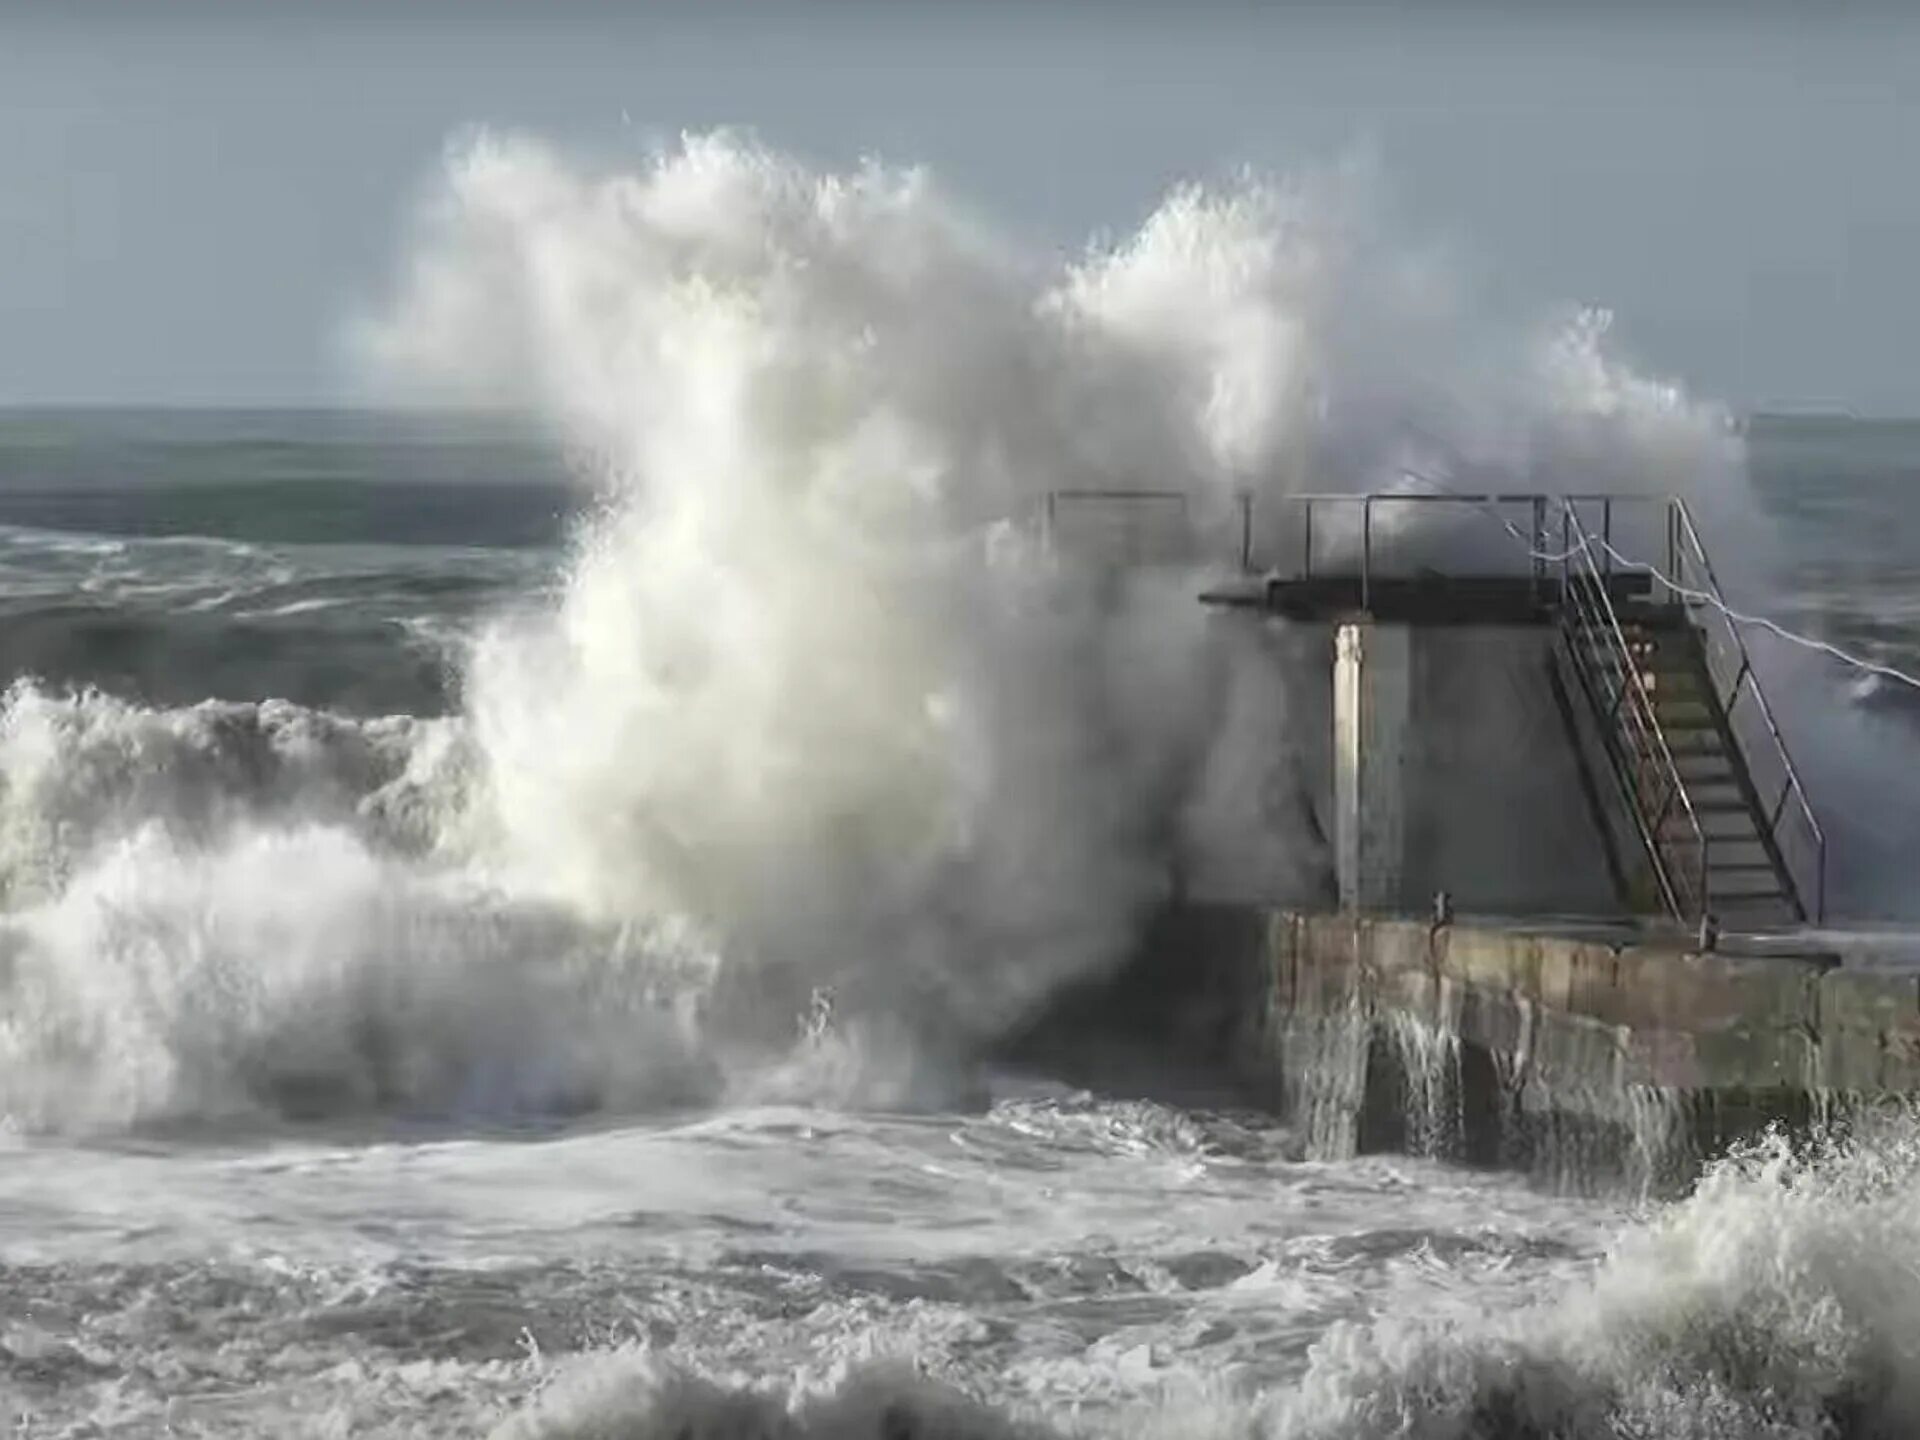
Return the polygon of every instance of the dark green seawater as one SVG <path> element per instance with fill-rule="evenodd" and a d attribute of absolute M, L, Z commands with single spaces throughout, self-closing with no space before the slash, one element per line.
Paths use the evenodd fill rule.
<path fill-rule="evenodd" d="M 1769 610 L 1775 618 L 1881 660 L 1911 667 L 1920 662 L 1920 420 L 1757 416 L 1748 429 L 1748 471 L 1757 499 L 1776 527 L 1782 571 Z"/>
<path fill-rule="evenodd" d="M 156 705 L 274 697 L 356 713 L 438 713 L 450 704 L 452 647 L 474 616 L 550 581 L 568 518 L 583 500 L 558 449 L 529 424 L 489 416 L 320 411 L 61 410 L 0 414 L 0 674 L 30 675 L 55 686 L 91 686 Z"/>

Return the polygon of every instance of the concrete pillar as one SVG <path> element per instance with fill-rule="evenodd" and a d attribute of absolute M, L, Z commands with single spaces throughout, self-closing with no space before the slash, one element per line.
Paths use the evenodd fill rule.
<path fill-rule="evenodd" d="M 1343 909 L 1398 910 L 1406 908 L 1401 882 L 1406 841 L 1404 779 L 1411 673 L 1411 632 L 1408 626 L 1360 622 L 1341 624 L 1335 630 L 1333 693 L 1335 842 L 1338 891 Z"/>

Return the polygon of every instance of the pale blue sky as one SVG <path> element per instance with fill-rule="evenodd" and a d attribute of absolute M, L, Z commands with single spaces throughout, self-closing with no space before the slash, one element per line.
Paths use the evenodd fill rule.
<path fill-rule="evenodd" d="M 1077 251 L 1091 230 L 1127 231 L 1177 178 L 1328 162 L 1359 146 L 1375 155 L 1408 230 L 1470 256 L 1501 303 L 1603 302 L 1645 367 L 1742 406 L 1783 400 L 1920 414 L 1920 23 L 1893 9 L 1432 4 L 1423 8 L 1071 3 L 511 6 L 437 3 L 186 6 L 151 1 L 0 7 L 0 402 L 324 402 L 342 395 L 334 342 L 344 316 L 383 287 L 409 201 L 455 129 L 477 122 L 527 128 L 597 152 L 637 149 L 659 134 L 730 123 L 827 164 L 867 154 L 931 165 L 949 188 L 1033 242 Z"/>

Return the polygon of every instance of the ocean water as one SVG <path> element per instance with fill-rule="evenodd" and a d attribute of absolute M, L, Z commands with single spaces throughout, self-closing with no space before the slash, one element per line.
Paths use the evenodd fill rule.
<path fill-rule="evenodd" d="M 1192 496 L 1399 483 L 1404 466 L 1684 490 L 1731 526 L 1741 601 L 1888 664 L 1920 665 L 1920 428 L 1900 423 L 1725 419 L 1613 360 L 1596 317 L 1492 334 L 1402 281 L 1389 247 L 1312 189 L 1181 193 L 1130 240 L 1057 273 L 982 236 L 913 175 L 827 176 L 715 139 L 631 175 L 595 176 L 538 147 L 486 144 L 455 164 L 434 230 L 368 343 L 397 387 L 514 397 L 513 412 L 55 412 L 0 417 L 0 1420 L 28 1436 L 1874 1436 L 1920 1429 L 1920 1130 L 1910 1118 L 1729 1157 L 1680 1200 L 1553 1194 L 1514 1177 L 1414 1159 L 1315 1160 L 1275 1121 L 1216 1099 L 1086 1093 L 996 1046 L 1060 986 L 1113 964 L 1179 864 L 1255 855 L 1276 885 L 1313 883 L 1326 857 L 1269 788 L 1276 664 L 1203 623 L 1192 568 L 1121 573 L 1061 560 L 1033 537 L 1034 502 L 1052 485 L 1157 478 Z M 1768 655 L 1817 799 L 1831 795 L 1851 921 L 1904 914 L 1913 713 L 1898 687 L 1790 647 Z"/>

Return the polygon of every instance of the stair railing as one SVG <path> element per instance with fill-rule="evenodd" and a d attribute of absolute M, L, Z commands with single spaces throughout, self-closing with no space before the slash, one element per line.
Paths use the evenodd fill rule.
<path fill-rule="evenodd" d="M 1346 575 L 1356 579 L 1363 609 L 1381 572 L 1375 508 L 1424 505 L 1477 507 L 1520 536 L 1512 509 L 1524 506 L 1531 516 L 1533 584 L 1539 589 L 1556 563 L 1561 571 L 1561 628 L 1568 655 L 1596 718 L 1669 910 L 1690 921 L 1710 914 L 1708 837 L 1659 721 L 1646 678 L 1648 656 L 1635 654 L 1618 620 L 1613 584 L 1624 570 L 1651 570 L 1654 602 L 1680 615 L 1701 648 L 1713 713 L 1725 727 L 1730 757 L 1749 787 L 1756 829 L 1801 915 L 1818 923 L 1826 914 L 1827 842 L 1737 626 L 1724 611 L 1721 588 L 1687 505 L 1677 497 L 1396 491 L 1387 493 L 1294 495 L 1282 502 L 1299 520 L 1297 563 L 1284 547 L 1269 556 L 1256 538 L 1253 498 L 1239 496 L 1239 561 L 1243 573 L 1288 571 L 1296 581 Z M 1616 554 L 1616 509 L 1652 522 L 1664 511 L 1664 568 Z M 1358 516 L 1350 528 L 1316 524 L 1316 509 Z M 1559 545 L 1549 546 L 1549 506 L 1561 514 Z M 1629 547 L 1638 553 L 1655 547 L 1650 533 Z M 1597 508 L 1597 527 L 1581 517 Z"/>
<path fill-rule="evenodd" d="M 1561 640 L 1593 715 L 1652 866 L 1663 902 L 1675 917 L 1692 922 L 1710 913 L 1707 836 L 1680 773 L 1645 680 L 1646 657 L 1636 654 L 1622 629 L 1609 585 L 1608 551 L 1586 531 L 1573 504 L 1563 508 Z"/>
<path fill-rule="evenodd" d="M 1700 641 L 1713 698 L 1744 764 L 1758 811 L 1755 819 L 1794 893 L 1793 898 L 1804 917 L 1817 923 L 1824 919 L 1826 902 L 1826 840 L 1774 714 L 1764 694 L 1739 628 L 1725 611 L 1721 588 L 1686 503 L 1677 497 L 1669 501 L 1669 590 L 1672 600 L 1682 608 Z"/>

